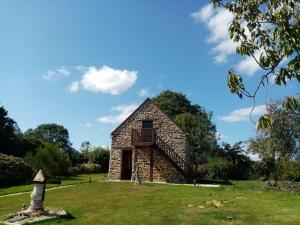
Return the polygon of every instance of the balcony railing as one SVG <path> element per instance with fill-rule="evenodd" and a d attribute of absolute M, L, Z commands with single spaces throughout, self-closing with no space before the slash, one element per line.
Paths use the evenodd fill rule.
<path fill-rule="evenodd" d="M 135 146 L 151 146 L 155 144 L 155 129 L 151 128 L 143 128 L 139 130 L 133 129 L 132 130 L 132 145 Z"/>

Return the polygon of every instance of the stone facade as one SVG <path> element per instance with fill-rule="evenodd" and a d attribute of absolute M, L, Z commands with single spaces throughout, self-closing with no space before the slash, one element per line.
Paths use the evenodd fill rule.
<path fill-rule="evenodd" d="M 127 150 L 132 150 L 132 173 L 133 175 L 136 163 L 139 162 L 141 179 L 145 181 L 155 181 L 176 182 L 180 182 L 184 181 L 184 177 L 180 173 L 174 166 L 155 146 L 151 146 L 140 148 L 133 146 L 131 142 L 132 136 L 132 128 L 137 130 L 142 129 L 142 121 L 153 121 L 153 127 L 155 130 L 157 135 L 165 142 L 183 159 L 188 162 L 190 162 L 190 154 L 188 142 L 186 135 L 167 115 L 163 112 L 148 98 L 142 105 L 119 126 L 112 133 L 112 145 L 110 158 L 109 179 L 114 180 L 118 180 L 122 178 L 122 162 L 122 151 Z"/>

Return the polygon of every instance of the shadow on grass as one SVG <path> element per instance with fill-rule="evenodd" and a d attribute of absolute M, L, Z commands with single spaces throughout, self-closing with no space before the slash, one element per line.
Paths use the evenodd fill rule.
<path fill-rule="evenodd" d="M 232 185 L 232 182 L 231 182 L 227 180 L 219 180 L 203 179 L 198 179 L 200 178 L 196 179 L 196 183 L 199 184 L 212 184 L 227 185 Z"/>
<path fill-rule="evenodd" d="M 29 224 L 39 224 L 43 225 L 58 224 L 63 222 L 68 221 L 75 219 L 76 219 L 76 217 L 72 215 L 68 212 L 67 211 L 67 215 L 63 216 L 61 216 L 57 218 L 50 219 L 46 221 L 42 221 L 31 223 Z M 0 225 L 2 225 L 1 223 Z"/>

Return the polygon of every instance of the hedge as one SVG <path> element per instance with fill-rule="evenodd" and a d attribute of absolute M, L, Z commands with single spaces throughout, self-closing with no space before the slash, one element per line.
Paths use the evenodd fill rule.
<path fill-rule="evenodd" d="M 18 185 L 25 184 L 31 182 L 33 177 L 33 172 L 32 167 L 21 158 L 16 157 L 0 153 L 0 187 L 4 187 Z"/>

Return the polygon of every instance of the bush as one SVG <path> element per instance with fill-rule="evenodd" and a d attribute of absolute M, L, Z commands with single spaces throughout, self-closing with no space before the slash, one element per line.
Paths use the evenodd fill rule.
<path fill-rule="evenodd" d="M 300 184 L 299 182 L 285 181 L 268 181 L 265 184 L 265 186 L 267 189 L 271 189 L 281 191 L 285 191 L 291 193 L 300 195 Z"/>
<path fill-rule="evenodd" d="M 31 166 L 23 160 L 23 159 L 3 154 L 0 153 L 0 172 L 1 170 L 0 177 L 0 187 L 18 185 L 25 184 L 32 181 L 33 175 L 33 171 Z"/>
<path fill-rule="evenodd" d="M 84 174 L 99 173 L 101 172 L 101 166 L 97 164 L 91 163 L 85 163 L 87 164 L 82 164 L 78 166 L 74 167 L 70 167 L 68 170 L 68 173 L 72 175 L 80 174 Z"/>
<path fill-rule="evenodd" d="M 36 154 L 32 155 L 33 154 L 28 154 L 25 158 L 26 161 L 30 163 L 35 171 L 38 171 L 39 169 L 43 169 L 44 173 L 49 177 L 66 175 L 71 164 L 67 153 L 65 153 L 55 144 L 46 144 L 36 149 Z"/>
<path fill-rule="evenodd" d="M 96 164 L 101 165 L 102 170 L 101 172 L 107 173 L 109 168 L 109 163 L 110 151 L 99 147 L 97 149 L 96 147 L 93 151 L 89 152 L 89 162 L 92 163 Z"/>
<path fill-rule="evenodd" d="M 218 157 L 214 157 L 209 159 L 207 165 L 208 174 L 210 178 L 215 179 L 222 179 L 227 180 L 229 175 L 230 169 L 232 165 L 230 162 L 223 158 Z"/>
<path fill-rule="evenodd" d="M 203 178 L 208 176 L 208 172 L 207 165 L 205 164 L 201 164 L 203 165 L 198 165 L 196 168 L 197 179 L 198 178 Z"/>
<path fill-rule="evenodd" d="M 293 161 L 287 162 L 282 164 L 281 168 L 282 172 L 282 178 L 283 180 L 300 181 L 300 160 L 295 160 L 297 161 Z"/>

